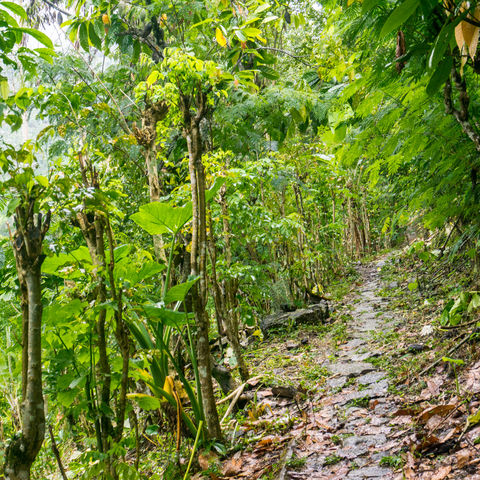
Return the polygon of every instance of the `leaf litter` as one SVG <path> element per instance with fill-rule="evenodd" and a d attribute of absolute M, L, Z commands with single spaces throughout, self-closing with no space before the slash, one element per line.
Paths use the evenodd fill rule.
<path fill-rule="evenodd" d="M 296 331 L 303 341 L 294 346 L 294 341 L 272 340 L 265 347 L 267 355 L 255 364 L 257 379 L 249 392 L 250 400 L 235 425 L 232 435 L 236 448 L 221 464 L 218 472 L 209 474 L 210 479 L 290 479 L 294 480 L 377 479 L 426 479 L 431 480 L 454 479 L 480 479 L 480 361 L 465 369 L 458 379 L 461 386 L 460 397 L 455 390 L 455 382 L 448 376 L 444 365 L 438 366 L 431 376 L 417 378 L 406 372 L 394 378 L 382 369 L 382 363 L 375 360 L 396 355 L 414 339 L 408 324 L 408 312 L 389 310 L 377 293 L 381 285 L 378 272 L 387 259 L 358 268 L 364 281 L 358 285 L 358 291 L 351 295 L 347 306 L 337 312 L 335 323 L 348 311 L 350 318 L 344 337 L 321 336 L 310 330 Z M 315 358 L 318 367 L 307 387 L 299 374 L 299 367 L 306 364 L 305 357 Z M 265 358 L 272 358 L 272 351 L 283 358 L 270 373 L 265 374 Z M 397 342 L 385 344 L 378 331 L 398 334 Z M 413 395 L 408 388 L 420 381 L 425 385 Z M 424 359 L 434 360 L 434 352 L 424 352 Z M 339 364 L 350 364 L 348 369 L 335 368 Z"/>

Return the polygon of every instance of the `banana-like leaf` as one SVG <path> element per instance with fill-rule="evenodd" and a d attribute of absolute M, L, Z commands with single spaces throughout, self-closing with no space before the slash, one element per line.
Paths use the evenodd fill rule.
<path fill-rule="evenodd" d="M 183 302 L 186 296 L 193 285 L 198 281 L 200 277 L 197 277 L 193 279 L 183 283 L 176 285 L 168 290 L 165 296 L 164 301 L 165 305 L 175 302 L 179 302 L 177 301 Z"/>

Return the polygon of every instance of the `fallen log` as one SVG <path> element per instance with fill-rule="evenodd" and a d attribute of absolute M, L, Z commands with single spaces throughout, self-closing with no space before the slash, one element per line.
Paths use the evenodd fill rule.
<path fill-rule="evenodd" d="M 270 315 L 260 320 L 260 328 L 264 336 L 267 337 L 272 330 L 285 329 L 296 325 L 307 324 L 317 324 L 325 322 L 330 317 L 330 310 L 328 302 L 323 299 L 320 303 L 308 306 L 307 308 L 296 310 L 292 312 L 281 312 Z"/>

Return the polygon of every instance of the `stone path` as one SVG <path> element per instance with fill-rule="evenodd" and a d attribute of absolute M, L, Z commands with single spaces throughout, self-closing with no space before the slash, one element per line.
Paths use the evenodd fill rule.
<path fill-rule="evenodd" d="M 302 469 L 288 470 L 285 477 L 292 479 L 326 480 L 345 479 L 353 480 L 402 479 L 401 475 L 395 474 L 391 467 L 400 448 L 402 432 L 396 430 L 391 414 L 398 408 L 393 398 L 388 393 L 390 382 L 385 372 L 377 368 L 369 360 L 382 354 L 373 341 L 375 333 L 392 330 L 394 326 L 392 319 L 382 312 L 383 299 L 375 293 L 380 287 L 377 269 L 383 266 L 385 259 L 361 268 L 363 283 L 353 304 L 351 313 L 354 320 L 349 327 L 349 338 L 324 365 L 333 374 L 327 381 L 326 391 L 312 403 L 313 420 L 306 428 L 301 440 L 297 439 L 293 453 L 298 457 L 307 459 Z"/>

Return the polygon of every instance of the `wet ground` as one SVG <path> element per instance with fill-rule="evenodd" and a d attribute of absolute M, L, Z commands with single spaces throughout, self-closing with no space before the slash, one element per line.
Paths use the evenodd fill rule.
<path fill-rule="evenodd" d="M 391 415 L 398 407 L 388 394 L 390 382 L 385 372 L 376 368 L 371 361 L 383 353 L 371 342 L 379 331 L 393 330 L 395 326 L 391 318 L 382 311 L 382 304 L 386 301 L 375 293 L 380 289 L 378 271 L 383 266 L 385 259 L 361 268 L 362 283 L 357 296 L 353 298 L 351 313 L 353 320 L 348 329 L 349 335 L 344 344 L 339 346 L 334 358 L 328 360 L 323 364 L 333 375 L 327 380 L 328 389 L 319 400 L 317 410 L 314 414 L 318 428 L 313 424 L 306 431 L 303 439 L 298 439 L 293 454 L 307 459 L 303 469 L 296 472 L 286 472 L 285 478 L 298 479 L 392 479 L 397 478 L 390 466 L 395 463 L 395 456 L 399 450 L 396 427 L 391 424 Z"/>
<path fill-rule="evenodd" d="M 471 364 L 462 373 L 455 388 L 455 377 L 449 376 L 445 365 L 434 363 L 452 344 L 441 345 L 433 334 L 422 364 L 416 345 L 424 347 L 427 340 L 422 327 L 428 326 L 431 333 L 436 330 L 431 326 L 438 312 L 422 325 L 416 297 L 408 296 L 403 304 L 411 309 L 401 310 L 394 298 L 383 298 L 378 291 L 398 290 L 399 284 L 385 287 L 379 274 L 389 257 L 384 258 L 358 268 L 361 277 L 355 290 L 346 296 L 331 324 L 294 329 L 261 343 L 249 353 L 256 380 L 249 392 L 255 394 L 238 419 L 231 419 L 232 440 L 238 450 L 222 463 L 222 479 L 281 480 L 445 480 L 480 480 L 480 423 L 468 424 L 467 415 L 480 415 L 480 359 L 472 346 L 470 353 Z M 416 358 L 419 363 L 417 372 L 425 368 L 425 358 L 431 365 L 438 365 L 427 375 L 410 373 Z M 378 365 L 388 365 L 389 375 Z"/>

